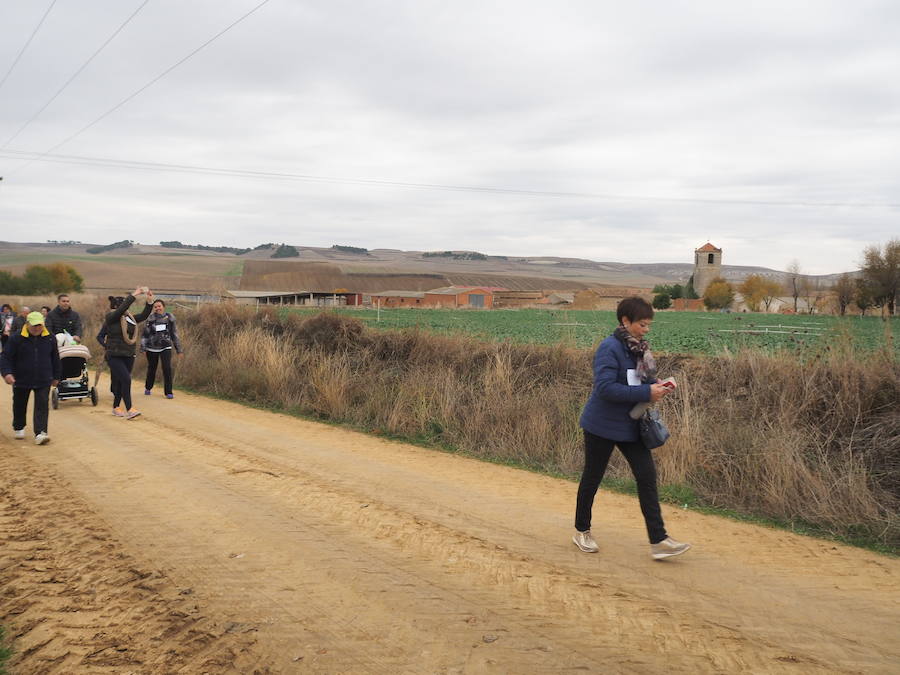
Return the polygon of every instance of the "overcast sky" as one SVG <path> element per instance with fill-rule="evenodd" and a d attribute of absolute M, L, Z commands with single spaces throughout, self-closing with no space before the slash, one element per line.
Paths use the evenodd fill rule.
<path fill-rule="evenodd" d="M 412 250 L 466 249 L 501 255 L 550 255 L 625 262 L 692 262 L 692 250 L 709 240 L 724 250 L 724 263 L 784 269 L 794 257 L 809 274 L 855 270 L 863 248 L 900 235 L 900 2 L 867 0 L 636 2 L 564 2 L 271 0 L 112 113 L 100 118 L 261 3 L 257 0 L 55 0 L 0 4 L 0 240 L 72 239 L 103 244 L 122 239 L 248 246 L 270 241 L 317 246 L 344 245 Z M 139 7 L 127 25 L 34 120 L 26 124 Z M 136 167 L 138 162 L 204 168 L 196 172 Z"/>

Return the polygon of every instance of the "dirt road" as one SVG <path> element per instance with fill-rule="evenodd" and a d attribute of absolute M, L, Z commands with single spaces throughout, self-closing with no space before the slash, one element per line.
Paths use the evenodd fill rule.
<path fill-rule="evenodd" d="M 694 551 L 665 563 L 651 561 L 635 499 L 601 491 L 594 515 L 600 554 L 581 554 L 570 541 L 574 484 L 183 393 L 174 400 L 137 396 L 145 415 L 131 422 L 112 417 L 107 407 L 65 402 L 51 414 L 51 444 L 14 441 L 9 425 L 10 393 L 0 390 L 0 622 L 16 637 L 15 673 L 323 672 L 332 673 L 785 672 L 896 672 L 900 666 L 900 561 L 821 541 L 663 507 L 671 534 L 695 543 Z"/>

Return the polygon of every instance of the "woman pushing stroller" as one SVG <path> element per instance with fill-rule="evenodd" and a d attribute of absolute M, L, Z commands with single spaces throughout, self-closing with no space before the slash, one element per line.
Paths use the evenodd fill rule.
<path fill-rule="evenodd" d="M 139 331 L 138 324 L 146 320 L 153 310 L 153 294 L 146 286 L 138 287 L 127 296 L 109 296 L 110 310 L 105 317 L 104 326 L 106 333 L 105 339 L 106 357 L 109 366 L 111 379 L 111 390 L 114 396 L 112 415 L 132 419 L 141 414 L 132 406 L 131 391 L 131 375 L 134 364 Z M 128 311 L 136 298 L 146 295 L 146 305 L 138 315 L 133 315 Z"/>

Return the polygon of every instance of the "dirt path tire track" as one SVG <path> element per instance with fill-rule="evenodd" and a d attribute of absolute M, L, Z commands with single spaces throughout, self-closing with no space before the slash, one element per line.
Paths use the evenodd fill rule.
<path fill-rule="evenodd" d="M 144 398 L 145 416 L 130 422 L 111 417 L 106 409 L 65 404 L 51 416 L 52 444 L 26 450 L 36 471 L 55 471 L 107 523 L 121 546 L 147 569 L 158 569 L 216 625 L 254 640 L 234 651 L 245 673 L 250 665 L 278 672 L 563 672 L 567 670 L 642 672 L 891 672 L 900 661 L 896 637 L 900 608 L 897 561 L 853 549 L 672 509 L 665 513 L 671 532 L 698 545 L 687 557 L 661 564 L 650 561 L 636 503 L 631 498 L 602 493 L 595 509 L 601 554 L 584 556 L 569 542 L 573 484 L 199 397 L 180 394 L 176 400 Z M 84 531 L 79 514 L 66 521 L 69 530 Z M 9 408 L 8 391 L 0 404 Z"/>
<path fill-rule="evenodd" d="M 4 438 L 0 442 L 0 523 L 0 623 L 7 627 L 16 647 L 11 673 L 240 672 L 243 653 L 250 649 L 256 637 L 238 632 L 203 615 L 190 595 L 179 591 L 165 575 L 128 554 L 111 533 L 107 524 L 50 468 L 31 459 L 23 447 Z"/>

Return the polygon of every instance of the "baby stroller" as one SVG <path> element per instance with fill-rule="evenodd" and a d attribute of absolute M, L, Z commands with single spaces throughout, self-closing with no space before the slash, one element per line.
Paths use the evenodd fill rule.
<path fill-rule="evenodd" d="M 87 361 L 90 357 L 90 351 L 86 346 L 78 344 L 60 344 L 59 351 L 61 370 L 61 379 L 51 395 L 51 402 L 53 409 L 58 409 L 60 400 L 90 398 L 92 405 L 96 406 L 99 401 L 95 387 L 88 387 L 89 381 L 87 366 Z"/>

